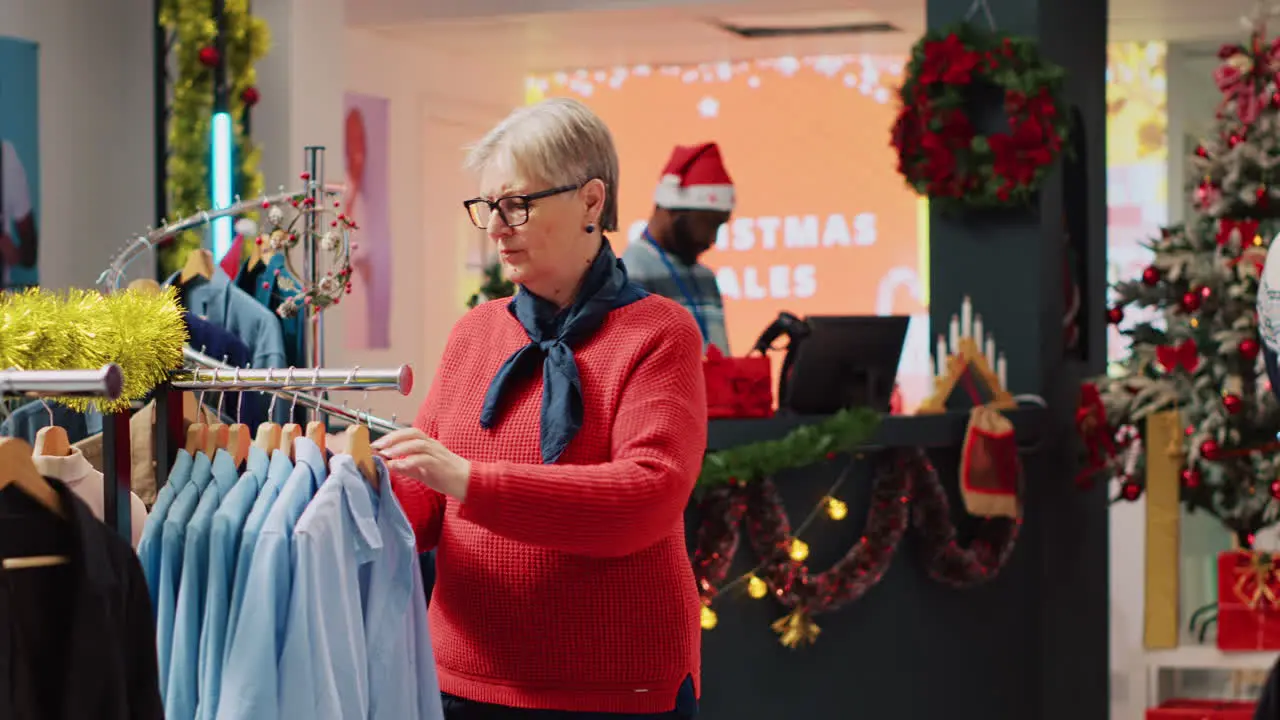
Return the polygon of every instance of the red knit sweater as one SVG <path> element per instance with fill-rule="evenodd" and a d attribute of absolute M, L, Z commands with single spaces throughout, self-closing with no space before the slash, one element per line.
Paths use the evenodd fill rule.
<path fill-rule="evenodd" d="M 432 385 L 415 425 L 473 463 L 466 500 L 461 504 L 413 481 L 393 477 L 393 487 L 414 527 L 421 552 L 437 546 L 437 578 L 429 612 L 441 690 L 460 697 L 514 707 L 590 712 L 651 713 L 673 710 L 679 686 L 689 674 L 700 688 L 700 607 L 685 543 L 683 512 L 699 471 L 706 444 L 706 408 L 700 332 L 686 309 L 660 296 L 650 296 L 611 312 L 597 333 L 575 349 L 584 395 L 584 425 L 556 465 L 540 463 L 541 371 L 510 388 L 499 423 L 491 431 L 480 428 L 479 418 L 486 389 L 502 363 L 529 340 L 503 299 L 478 306 L 455 325 Z"/>

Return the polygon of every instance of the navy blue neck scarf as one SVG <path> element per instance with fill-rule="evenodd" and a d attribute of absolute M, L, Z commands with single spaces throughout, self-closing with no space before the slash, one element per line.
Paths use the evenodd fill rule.
<path fill-rule="evenodd" d="M 541 458 L 544 464 L 555 463 L 582 426 L 584 411 L 581 383 L 573 348 L 589 338 L 603 323 L 610 312 L 645 297 L 648 293 L 629 281 L 623 264 L 614 254 L 608 242 L 604 239 L 599 252 L 589 268 L 581 290 L 572 305 L 562 311 L 554 304 L 521 288 L 508 305 L 509 311 L 522 325 L 530 340 L 529 344 L 512 354 L 498 370 L 485 395 L 480 421 L 482 428 L 490 429 L 496 425 L 502 410 L 503 398 L 517 380 L 532 374 L 538 363 L 542 362 L 543 382 L 540 433 Z"/>

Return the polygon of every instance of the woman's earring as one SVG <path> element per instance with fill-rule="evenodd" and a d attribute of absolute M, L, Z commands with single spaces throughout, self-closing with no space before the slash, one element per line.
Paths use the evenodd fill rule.
<path fill-rule="evenodd" d="M 594 224 L 587 224 L 585 229 L 586 233 L 590 234 L 594 233 L 596 228 Z"/>

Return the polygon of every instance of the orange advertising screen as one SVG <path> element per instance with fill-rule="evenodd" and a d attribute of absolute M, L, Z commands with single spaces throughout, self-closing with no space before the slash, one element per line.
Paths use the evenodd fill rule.
<path fill-rule="evenodd" d="M 527 101 L 553 96 L 572 96 L 587 103 L 611 127 L 620 157 L 620 236 L 613 239 L 618 253 L 640 236 L 652 208 L 654 189 L 673 145 L 717 141 L 739 198 L 731 221 L 721 228 L 718 245 L 701 260 L 715 271 L 724 301 L 731 352 L 743 355 L 782 309 L 800 315 L 909 315 L 914 317 L 899 377 L 907 407 L 916 405 L 928 388 L 927 246 L 922 204 L 896 172 L 896 158 L 888 143 L 902 70 L 902 58 L 853 55 L 809 58 L 785 58 L 691 66 L 660 66 L 571 71 L 529 78 Z"/>

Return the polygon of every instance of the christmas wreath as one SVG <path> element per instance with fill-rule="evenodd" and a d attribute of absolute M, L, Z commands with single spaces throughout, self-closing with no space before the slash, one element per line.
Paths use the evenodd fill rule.
<path fill-rule="evenodd" d="M 1043 59 L 1033 41 L 964 24 L 927 33 L 914 47 L 899 94 L 902 107 L 892 129 L 892 145 L 898 153 L 898 170 L 916 191 L 948 210 L 1008 207 L 1030 203 L 1052 164 L 1063 151 L 1068 131 L 1068 114 L 1061 111 L 1060 100 L 1065 70 Z M 983 91 L 993 89 L 1000 93 L 1008 130 L 991 134 L 980 133 L 967 108 L 978 104 Z"/>

